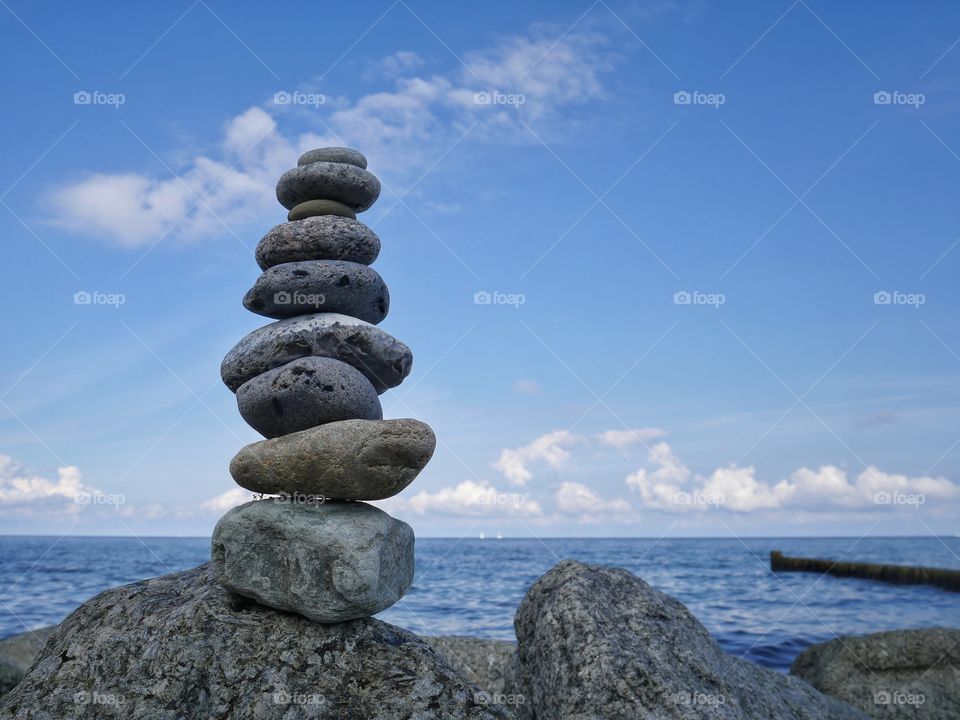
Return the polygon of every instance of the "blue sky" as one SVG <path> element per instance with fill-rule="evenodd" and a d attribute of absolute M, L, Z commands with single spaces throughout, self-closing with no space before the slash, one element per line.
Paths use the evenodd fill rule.
<path fill-rule="evenodd" d="M 464 6 L 406 0 L 339 7 L 205 3 L 159 5 L 10 3 L 0 8 L 5 92 L 0 218 L 7 272 L 0 365 L 0 511 L 3 533 L 205 535 L 228 506 L 244 500 L 226 471 L 231 455 L 258 435 L 243 423 L 217 369 L 228 348 L 264 320 L 243 310 L 240 299 L 258 275 L 252 247 L 285 214 L 272 195 L 276 180 L 306 148 L 342 143 L 363 151 L 385 187 L 378 203 L 362 217 L 383 239 L 377 268 L 391 289 L 391 313 L 381 326 L 414 349 L 415 369 L 404 385 L 382 396 L 387 417 L 414 416 L 431 423 L 441 441 L 432 463 L 408 490 L 381 505 L 425 535 L 594 536 L 954 534 L 960 507 L 960 329 L 958 325 L 960 130 L 960 9 L 951 3 L 797 2 L 486 3 Z M 77 292 L 96 293 L 91 304 L 76 304 Z"/>

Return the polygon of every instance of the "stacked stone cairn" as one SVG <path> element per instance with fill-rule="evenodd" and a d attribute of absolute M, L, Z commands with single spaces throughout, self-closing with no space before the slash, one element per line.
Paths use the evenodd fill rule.
<path fill-rule="evenodd" d="M 277 200 L 289 210 L 288 221 L 269 230 L 255 250 L 262 273 L 242 302 L 249 311 L 278 320 L 248 334 L 226 356 L 221 367 L 222 381 L 235 392 L 241 417 L 268 439 L 243 447 L 230 463 L 230 474 L 241 487 L 268 496 L 233 508 L 220 519 L 213 534 L 212 561 L 218 580 L 228 590 L 279 610 L 296 612 L 323 624 L 371 616 L 397 602 L 411 585 L 414 569 L 414 533 L 407 524 L 364 502 L 392 497 L 408 486 L 432 457 L 436 441 L 430 426 L 412 419 L 383 420 L 379 394 L 400 384 L 412 369 L 411 349 L 376 326 L 389 312 L 389 291 L 378 273 L 369 266 L 380 253 L 380 238 L 355 216 L 371 207 L 380 194 L 380 184 L 361 153 L 347 148 L 321 148 L 307 152 L 277 183 Z"/>

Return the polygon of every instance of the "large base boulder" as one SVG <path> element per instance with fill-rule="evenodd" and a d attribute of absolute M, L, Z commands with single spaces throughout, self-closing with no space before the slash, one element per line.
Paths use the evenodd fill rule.
<path fill-rule="evenodd" d="M 960 629 L 931 628 L 883 632 L 860 637 L 846 637 L 809 647 L 798 656 L 791 669 L 791 673 L 800 677 L 821 691 L 860 708 L 871 718 L 914 718 L 928 720 L 960 720 Z"/>
<path fill-rule="evenodd" d="M 521 604 L 515 619 L 518 648 L 519 685 L 526 698 L 527 717 L 543 720 L 602 718 L 608 720 L 860 720 L 867 718 L 859 710 L 826 696 L 801 681 L 724 653 L 706 630 L 680 602 L 656 590 L 625 570 L 588 565 L 564 560 L 533 584 Z"/>
<path fill-rule="evenodd" d="M 314 623 L 298 615 L 272 610 L 229 593 L 216 582 L 208 564 L 194 569 L 109 590 L 88 601 L 60 624 L 30 671 L 11 693 L 0 699 L 0 717 L 4 720 L 102 720 L 107 717 L 131 720 L 306 720 L 467 718 L 474 720 L 512 717 L 506 709 L 487 704 L 481 690 L 456 674 L 426 643 L 407 631 L 370 618 L 328 626 Z"/>

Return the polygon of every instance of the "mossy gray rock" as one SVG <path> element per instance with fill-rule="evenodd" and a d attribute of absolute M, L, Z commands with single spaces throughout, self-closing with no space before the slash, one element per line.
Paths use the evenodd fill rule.
<path fill-rule="evenodd" d="M 254 501 L 233 508 L 218 521 L 212 536 L 212 563 L 220 583 L 229 590 L 276 609 L 296 612 L 320 623 L 335 623 L 374 615 L 397 602 L 412 584 L 414 569 L 414 533 L 407 524 L 366 503 L 334 501 L 321 497 L 292 494 L 285 497 Z"/>

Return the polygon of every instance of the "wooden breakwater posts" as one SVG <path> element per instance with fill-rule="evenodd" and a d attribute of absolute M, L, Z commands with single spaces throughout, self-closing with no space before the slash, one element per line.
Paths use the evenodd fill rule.
<path fill-rule="evenodd" d="M 853 577 L 902 585 L 919 584 L 929 585 L 955 592 L 960 592 L 960 570 L 871 563 L 839 562 L 823 559 L 786 557 L 781 551 L 773 550 L 770 555 L 771 571 L 784 571 L 814 572 L 842 577 Z"/>

